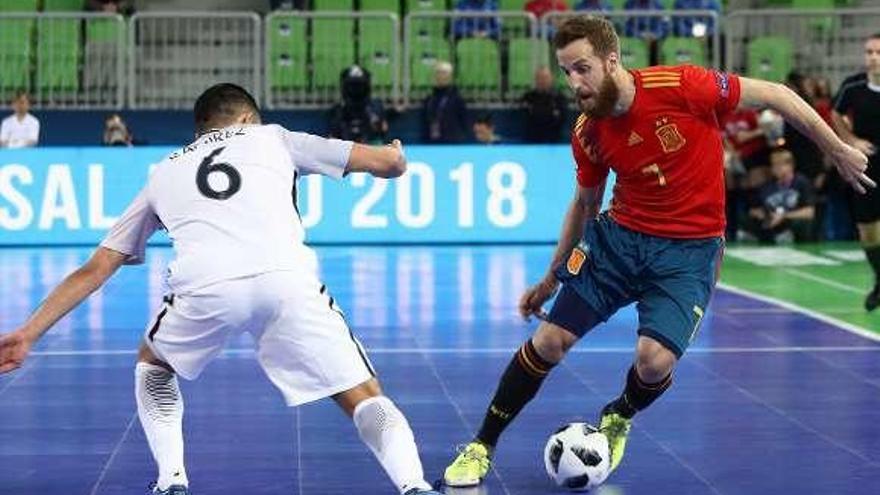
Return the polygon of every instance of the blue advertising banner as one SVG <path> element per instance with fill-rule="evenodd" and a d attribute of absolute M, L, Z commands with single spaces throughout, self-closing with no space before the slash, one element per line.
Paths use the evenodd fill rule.
<path fill-rule="evenodd" d="M 573 163 L 568 145 L 542 146 L 511 145 L 507 146 L 410 146 L 406 148 L 409 165 L 406 175 L 390 181 L 355 173 L 341 181 L 308 175 L 300 180 L 298 203 L 309 243 L 538 242 L 554 242 L 575 188 Z M 151 168 L 173 148 L 147 147 L 143 148 L 52 148 L 21 150 L 0 150 L 0 245 L 96 244 L 144 184 Z M 156 235 L 152 242 L 167 242 L 165 235 Z"/>

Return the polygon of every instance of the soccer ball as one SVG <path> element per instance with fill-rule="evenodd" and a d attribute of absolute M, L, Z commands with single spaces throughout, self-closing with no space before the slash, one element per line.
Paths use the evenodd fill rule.
<path fill-rule="evenodd" d="M 586 423 L 571 423 L 562 427 L 550 436 L 544 451 L 545 468 L 549 476 L 558 486 L 566 488 L 572 491 L 585 491 L 595 488 L 604 482 L 610 473 L 610 451 L 607 437 L 595 427 Z"/>

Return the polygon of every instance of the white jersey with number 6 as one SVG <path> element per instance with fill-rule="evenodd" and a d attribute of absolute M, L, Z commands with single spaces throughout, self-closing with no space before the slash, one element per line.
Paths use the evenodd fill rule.
<path fill-rule="evenodd" d="M 317 270 L 315 253 L 304 244 L 304 232 L 295 202 L 297 176 L 316 173 L 339 179 L 343 177 L 353 143 L 289 131 L 278 125 L 239 125 L 206 133 L 190 144 L 170 154 L 156 167 L 148 182 L 100 245 L 129 256 L 128 264 L 142 263 L 146 241 L 155 230 L 164 226 L 173 242 L 176 258 L 169 266 L 168 283 L 172 292 L 182 294 L 220 281 L 275 271 Z"/>

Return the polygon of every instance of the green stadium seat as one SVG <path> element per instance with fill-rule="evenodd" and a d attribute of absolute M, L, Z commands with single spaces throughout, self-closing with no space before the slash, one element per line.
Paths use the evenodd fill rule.
<path fill-rule="evenodd" d="M 529 0 L 498 0 L 498 11 L 525 11 L 525 6 Z"/>
<path fill-rule="evenodd" d="M 496 42 L 490 39 L 468 38 L 459 41 L 456 46 L 456 66 L 455 71 L 456 83 L 464 95 L 478 98 L 491 94 L 496 99 L 500 96 L 501 82 L 501 74 L 499 48 Z"/>
<path fill-rule="evenodd" d="M 125 23 L 119 23 L 116 19 L 104 18 L 91 18 L 86 20 L 86 39 L 88 43 L 97 42 L 102 42 L 113 43 L 117 42 L 119 36 L 123 36 L 123 44 L 128 42 L 124 39 L 125 33 Z"/>
<path fill-rule="evenodd" d="M 354 39 L 354 21 L 350 19 L 318 19 L 312 20 L 312 51 L 313 87 L 322 89 L 338 88 L 340 75 L 342 71 L 356 61 L 354 43 L 341 41 Z"/>
<path fill-rule="evenodd" d="M 68 19 L 42 19 L 38 22 L 37 69 L 36 86 L 39 91 L 76 91 L 79 87 L 79 80 L 78 76 L 81 53 L 81 21 Z"/>
<path fill-rule="evenodd" d="M 423 38 L 429 38 L 435 36 L 443 36 L 446 32 L 447 19 L 438 17 L 436 18 L 417 17 L 410 20 L 410 38 L 422 37 Z"/>
<path fill-rule="evenodd" d="M 82 11 L 84 8 L 84 0 L 43 0 L 43 11 Z"/>
<path fill-rule="evenodd" d="M 502 32 L 510 36 L 524 36 L 530 34 L 527 30 L 527 23 L 525 19 L 521 20 L 509 18 L 500 18 L 501 22 Z M 521 12 L 525 13 L 525 5 L 529 0 L 499 0 L 498 5 L 498 10 L 506 12 Z"/>
<path fill-rule="evenodd" d="M 313 11 L 344 11 L 349 12 L 354 10 L 354 4 L 353 0 L 313 0 Z"/>
<path fill-rule="evenodd" d="M 34 12 L 38 10 L 38 0 L 2 0 L 0 3 L 0 11 L 5 12 Z"/>
<path fill-rule="evenodd" d="M 398 0 L 361 0 L 360 5 L 360 11 L 367 11 L 390 12 L 395 14 L 399 14 L 399 8 L 400 6 Z"/>
<path fill-rule="evenodd" d="M 837 22 L 835 16 L 817 16 L 813 17 L 809 17 L 808 25 L 813 36 L 820 38 L 827 37 L 833 34 L 837 27 Z M 813 9 L 832 10 L 836 7 L 835 0 L 792 0 L 791 8 L 797 10 Z"/>
<path fill-rule="evenodd" d="M 269 32 L 269 79 L 272 89 L 278 91 L 307 89 L 309 85 L 306 32 L 307 25 L 305 19 L 286 15 L 272 17 L 267 28 Z"/>
<path fill-rule="evenodd" d="M 650 65 L 650 59 L 649 48 L 645 40 L 641 38 L 625 37 L 620 37 L 621 51 L 621 56 L 623 67 L 635 69 L 646 67 Z"/>
<path fill-rule="evenodd" d="M 452 51 L 448 40 L 445 37 L 440 36 L 432 38 L 419 38 L 418 42 L 410 44 L 410 88 L 418 93 L 423 93 L 433 86 L 433 74 L 435 64 L 439 61 L 443 61 L 452 62 Z"/>
<path fill-rule="evenodd" d="M 391 19 L 375 18 L 367 18 L 359 20 L 359 41 L 358 45 L 359 51 L 358 62 L 370 71 L 372 85 L 376 88 L 388 91 L 392 86 L 394 73 L 397 67 L 393 62 L 392 56 L 396 34 L 393 23 Z"/>
<path fill-rule="evenodd" d="M 119 71 L 120 65 L 125 63 L 127 52 L 126 24 L 111 18 L 85 18 L 86 26 L 85 33 L 86 41 L 84 47 L 82 73 L 82 86 L 90 89 L 90 91 L 114 88 L 123 83 L 119 79 Z M 118 53 L 120 40 L 122 44 L 122 54 Z"/>
<path fill-rule="evenodd" d="M 666 65 L 678 65 L 691 64 L 704 66 L 706 62 L 705 47 L 703 41 L 693 38 L 670 37 L 661 42 L 660 55 L 660 63 Z"/>
<path fill-rule="evenodd" d="M 750 41 L 747 47 L 747 73 L 749 77 L 778 82 L 785 81 L 793 65 L 794 52 L 791 40 L 784 37 L 759 37 Z"/>
<path fill-rule="evenodd" d="M 540 56 L 541 51 L 547 49 L 547 41 L 530 38 L 514 38 L 509 41 L 508 52 L 508 94 L 515 97 L 532 88 L 534 79 L 534 72 L 541 63 Z"/>
<path fill-rule="evenodd" d="M 30 85 L 32 49 L 32 37 L 34 21 L 29 19 L 0 19 L 0 91 L 28 90 Z"/>

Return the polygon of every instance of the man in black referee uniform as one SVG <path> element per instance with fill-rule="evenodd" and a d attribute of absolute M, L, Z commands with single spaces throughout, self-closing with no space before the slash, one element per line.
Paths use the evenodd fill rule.
<path fill-rule="evenodd" d="M 869 158 L 867 174 L 876 181 L 880 178 L 880 32 L 867 38 L 864 47 L 866 71 L 852 76 L 844 81 L 835 99 L 832 117 L 835 130 L 847 143 L 865 153 Z M 865 307 L 867 311 L 872 311 L 880 305 L 880 191 L 870 188 L 867 193 L 862 195 L 855 192 L 852 196 L 852 206 L 859 233 L 859 239 L 875 275 L 875 283 L 873 289 L 866 298 Z"/>

